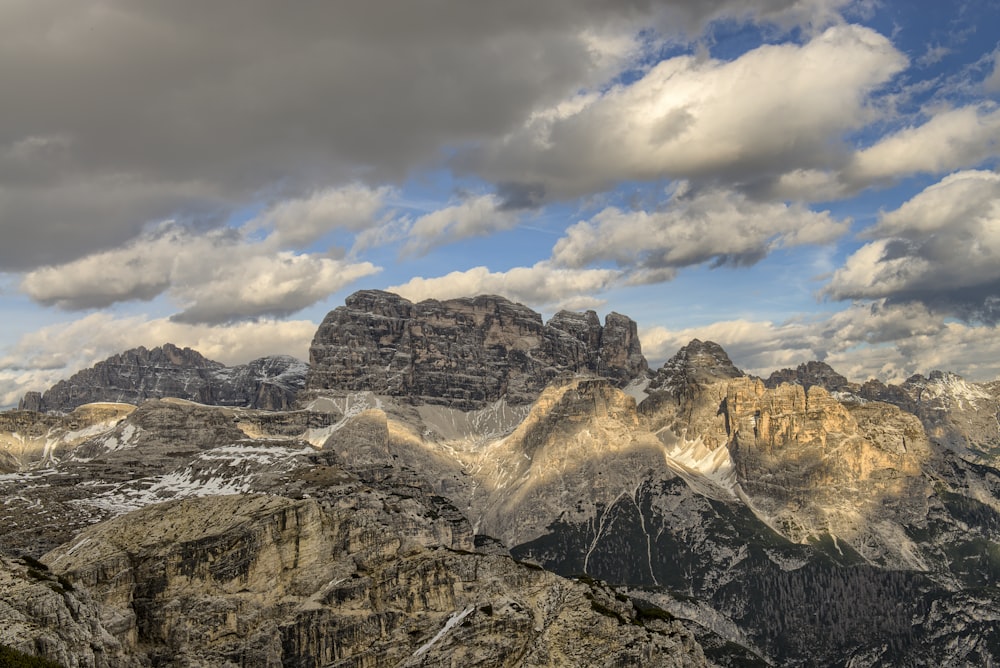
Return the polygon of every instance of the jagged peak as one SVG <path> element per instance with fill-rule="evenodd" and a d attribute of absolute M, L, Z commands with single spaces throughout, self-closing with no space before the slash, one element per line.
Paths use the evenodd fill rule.
<path fill-rule="evenodd" d="M 722 346 L 712 341 L 702 341 L 696 338 L 684 346 L 659 369 L 650 385 L 650 389 L 657 390 L 675 391 L 693 384 L 703 384 L 745 376 L 744 372 L 735 366 Z"/>

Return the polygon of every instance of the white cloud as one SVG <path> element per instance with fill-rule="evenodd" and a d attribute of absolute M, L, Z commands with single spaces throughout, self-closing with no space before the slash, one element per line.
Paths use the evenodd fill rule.
<path fill-rule="evenodd" d="M 824 167 L 841 160 L 844 149 L 837 146 L 843 133 L 864 126 L 879 116 L 869 103 L 869 95 L 905 67 L 907 60 L 884 36 L 861 26 L 843 25 L 830 28 L 805 44 L 764 45 L 728 62 L 685 56 L 660 61 L 635 83 L 615 87 L 600 96 L 586 96 L 556 112 L 536 113 L 525 127 L 465 157 L 465 164 L 496 180 L 543 184 L 550 193 L 566 196 L 601 190 L 618 181 L 632 179 L 725 177 L 730 180 L 751 181 L 797 169 Z"/>
<path fill-rule="evenodd" d="M 95 254 L 63 265 L 35 270 L 24 276 L 20 289 L 39 303 L 71 309 L 101 308 L 121 301 L 148 300 L 166 292 L 183 310 L 175 318 L 182 321 L 214 323 L 265 316 L 284 316 L 305 308 L 358 279 L 376 273 L 378 268 L 367 262 L 354 263 L 313 254 L 276 251 L 270 239 L 258 242 L 248 240 L 241 230 L 228 229 L 200 232 L 172 223 L 164 223 L 151 232 L 117 249 Z"/>
<path fill-rule="evenodd" d="M 897 209 L 883 214 L 877 224 L 864 234 L 872 241 L 858 249 L 833 276 L 822 294 L 835 299 L 888 299 L 898 302 L 921 302 L 936 310 L 968 319 L 996 322 L 1000 314 L 1000 208 L 1000 173 L 973 170 L 955 173 L 920 192 Z"/>
<path fill-rule="evenodd" d="M 403 253 L 422 254 L 433 248 L 464 239 L 479 236 L 486 236 L 501 231 L 510 229 L 517 225 L 520 218 L 516 212 L 501 209 L 501 200 L 495 195 L 481 195 L 469 199 L 458 204 L 440 209 L 419 217 L 409 227 L 406 233 L 408 240 L 403 247 Z"/>
<path fill-rule="evenodd" d="M 168 343 L 197 350 L 207 357 L 230 365 L 243 363 L 266 355 L 287 354 L 302 359 L 308 359 L 308 349 L 317 325 L 310 321 L 280 321 L 266 320 L 218 326 L 184 324 L 166 319 L 147 319 L 143 316 L 117 318 L 105 313 L 95 313 L 74 321 L 48 326 L 23 336 L 0 357 L 0 406 L 16 404 L 23 393 L 30 390 L 43 391 L 55 383 L 110 356 L 141 345 L 150 348 Z"/>
<path fill-rule="evenodd" d="M 247 225 L 248 229 L 273 229 L 274 242 L 284 248 L 302 248 L 320 239 L 329 232 L 336 230 L 360 231 L 373 225 L 379 212 L 392 192 L 389 187 L 370 188 L 361 184 L 351 184 L 346 186 L 318 190 L 306 197 L 282 201 L 274 205 Z"/>
<path fill-rule="evenodd" d="M 986 78 L 983 83 L 983 87 L 987 92 L 994 93 L 1000 92 L 1000 50 L 993 53 L 993 68 L 991 72 Z"/>
<path fill-rule="evenodd" d="M 941 173 L 976 164 L 989 157 L 1000 154 L 1000 111 L 995 104 L 983 103 L 944 111 L 936 114 L 922 125 L 906 128 L 884 138 L 869 148 L 859 151 L 845 170 L 844 179 L 856 188 L 916 173 Z"/>
<path fill-rule="evenodd" d="M 603 303 L 596 295 L 608 289 L 620 276 L 622 272 L 600 269 L 573 269 L 557 268 L 546 262 L 540 262 L 530 267 L 516 267 L 503 272 L 490 272 L 488 268 L 481 266 L 464 271 L 455 271 L 440 277 L 430 278 L 416 277 L 404 284 L 386 288 L 414 302 L 426 299 L 447 299 L 485 294 L 496 294 L 533 307 L 570 308 L 592 308 Z"/>
<path fill-rule="evenodd" d="M 552 257 L 556 264 L 572 267 L 579 267 L 611 260 L 621 266 L 654 270 L 683 267 L 707 262 L 735 266 L 753 264 L 776 248 L 831 242 L 848 231 L 850 220 L 838 221 L 827 212 L 814 212 L 799 204 L 754 201 L 739 193 L 717 189 L 705 190 L 688 196 L 683 190 L 673 195 L 667 209 L 658 212 L 624 211 L 613 207 L 605 209 L 588 221 L 582 221 L 570 227 L 554 247 Z M 671 278 L 672 272 L 661 273 L 661 278 Z M 640 277 L 639 282 L 648 283 L 650 279 Z"/>

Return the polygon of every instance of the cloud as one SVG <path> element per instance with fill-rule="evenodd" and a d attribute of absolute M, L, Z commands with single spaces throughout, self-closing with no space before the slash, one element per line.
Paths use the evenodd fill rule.
<path fill-rule="evenodd" d="M 311 4 L 291 12 L 257 0 L 219 0 L 208 7 L 186 3 L 140 3 L 110 0 L 96 4 L 62 0 L 14 0 L 5 4 L 0 29 L 0 63 L 17 63 L 17 67 L 0 67 L 0 87 L 4 92 L 4 112 L 0 118 L 0 215 L 6 239 L 0 250 L 0 271 L 25 270 L 45 264 L 59 264 L 122 244 L 155 220 L 209 216 L 218 221 L 279 189 L 284 197 L 304 196 L 328 184 L 356 181 L 383 182 L 405 178 L 414 167 L 437 161 L 443 147 L 500 136 L 535 109 L 612 78 L 637 51 L 636 31 L 661 11 L 647 0 L 553 0 L 543 3 L 527 0 L 474 5 L 454 0 L 434 4 L 399 3 L 389 12 L 362 0 Z M 739 2 L 712 3 L 708 9 L 690 1 L 680 3 L 693 22 L 741 11 Z M 797 3 L 758 1 L 755 7 L 772 14 Z"/>
<path fill-rule="evenodd" d="M 763 45 L 729 62 L 684 55 L 659 62 L 634 83 L 618 85 L 602 94 L 587 93 L 533 115 L 527 123 L 505 137 L 458 156 L 456 164 L 498 182 L 527 184 L 563 198 L 601 190 L 621 181 L 667 178 L 716 179 L 749 183 L 778 176 L 793 169 L 825 168 L 843 161 L 848 149 L 840 144 L 844 133 L 864 127 L 879 116 L 868 97 L 907 65 L 907 59 L 883 36 L 863 26 L 839 25 L 828 29 L 804 44 Z"/>
<path fill-rule="evenodd" d="M 318 190 L 305 197 L 286 200 L 276 203 L 247 225 L 248 229 L 273 229 L 274 241 L 283 248 L 303 248 L 322 238 L 331 231 L 338 230 L 359 231 L 373 225 L 379 212 L 392 192 L 389 187 L 372 188 L 356 183 L 341 187 Z"/>
<path fill-rule="evenodd" d="M 710 189 L 687 195 L 683 188 L 673 194 L 667 208 L 660 212 L 625 211 L 612 207 L 606 208 L 588 221 L 582 221 L 570 227 L 554 247 L 552 257 L 555 264 L 571 267 L 579 267 L 611 261 L 620 266 L 648 270 L 673 269 L 710 262 L 715 266 L 744 266 L 754 264 L 777 247 L 830 243 L 847 232 L 851 221 L 838 221 L 827 212 L 814 212 L 801 205 L 776 202 L 758 202 L 733 191 Z M 657 276 L 646 274 L 637 279 L 643 284 Z M 672 278 L 672 272 L 660 273 L 661 278 Z"/>
<path fill-rule="evenodd" d="M 994 52 L 992 60 L 993 68 L 991 72 L 983 82 L 983 86 L 986 91 L 990 93 L 995 93 L 1000 92 L 1000 50 Z"/>
<path fill-rule="evenodd" d="M 891 303 L 918 302 L 938 312 L 969 320 L 995 324 L 1000 318 L 1000 223 L 1000 173 L 972 170 L 955 173 L 928 187 L 895 210 L 882 214 L 877 224 L 863 235 L 872 240 L 853 253 L 834 274 L 822 294 L 833 299 L 887 299 Z"/>
<path fill-rule="evenodd" d="M 937 63 L 952 52 L 951 48 L 939 44 L 935 45 L 928 45 L 925 53 L 915 60 L 920 67 L 928 67 Z"/>
<path fill-rule="evenodd" d="M 549 262 L 540 262 L 530 267 L 516 267 L 503 272 L 491 272 L 487 267 L 481 266 L 464 271 L 457 271 L 435 278 L 416 277 L 403 284 L 386 288 L 412 301 L 431 299 L 441 300 L 485 294 L 496 294 L 536 308 L 546 307 L 575 309 L 590 308 L 600 305 L 604 302 L 594 296 L 608 289 L 621 275 L 619 271 L 600 269 L 570 269 L 554 267 Z"/>
<path fill-rule="evenodd" d="M 207 357 L 230 365 L 244 363 L 267 355 L 286 354 L 307 360 L 309 346 L 317 325 L 310 321 L 280 321 L 266 320 L 218 326 L 184 324 L 165 319 L 147 319 L 142 316 L 119 318 L 103 313 L 95 313 L 74 321 L 48 326 L 23 336 L 0 357 L 0 406 L 15 405 L 25 391 L 43 391 L 55 383 L 114 354 L 142 345 L 149 348 L 169 343 L 197 350 Z"/>
<path fill-rule="evenodd" d="M 468 238 L 488 235 L 513 228 L 519 222 L 520 216 L 509 207 L 503 208 L 501 199 L 495 195 L 481 195 L 469 199 L 459 204 L 440 209 L 418 217 L 406 231 L 407 240 L 402 249 L 404 254 L 423 254 L 433 248 Z"/>
<path fill-rule="evenodd" d="M 21 284 L 22 291 L 39 303 L 74 310 L 106 307 L 118 302 L 134 300 L 149 300 L 166 293 L 183 309 L 174 319 L 184 322 L 217 324 L 235 320 L 289 315 L 310 305 L 362 277 L 376 273 L 378 268 L 367 262 L 354 263 L 314 254 L 277 251 L 271 237 L 262 241 L 250 241 L 241 230 L 226 228 L 203 232 L 170 221 L 119 248 L 91 255 L 66 264 L 38 269 L 25 275 Z"/>
<path fill-rule="evenodd" d="M 750 373 L 763 377 L 780 368 L 792 368 L 811 360 L 822 360 L 856 383 L 875 377 L 887 382 L 899 382 L 916 373 L 925 374 L 934 369 L 952 370 L 972 380 L 985 381 L 1000 378 L 1000 342 L 995 327 L 952 322 L 916 303 L 891 305 L 881 300 L 873 303 L 854 303 L 841 311 L 818 317 L 782 322 L 736 320 L 677 330 L 660 327 L 640 328 L 640 337 L 644 352 L 654 369 L 694 338 L 716 341 L 727 350 L 736 365 Z"/>
<path fill-rule="evenodd" d="M 859 151 L 845 170 L 845 180 L 849 183 L 864 186 L 916 173 L 941 173 L 976 164 L 989 157 L 1000 154 L 1000 109 L 993 103 L 980 103 L 937 113 L 922 125 L 906 128 L 884 138 L 869 148 Z"/>

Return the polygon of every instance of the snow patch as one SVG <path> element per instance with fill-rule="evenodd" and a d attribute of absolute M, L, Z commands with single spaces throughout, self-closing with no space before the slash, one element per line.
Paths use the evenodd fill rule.
<path fill-rule="evenodd" d="M 459 613 L 453 613 L 449 618 L 442 629 L 432 638 L 426 643 L 417 649 L 412 656 L 412 658 L 418 658 L 428 651 L 452 629 L 459 624 L 474 610 L 474 606 L 470 606 Z"/>
<path fill-rule="evenodd" d="M 637 404 L 641 403 L 646 398 L 649 396 L 647 389 L 651 381 L 651 379 L 643 377 L 634 380 L 628 383 L 623 389 L 624 393 L 634 398 Z"/>
<path fill-rule="evenodd" d="M 665 452 L 666 464 L 685 480 L 697 492 L 713 497 L 712 488 L 721 489 L 730 497 L 736 497 L 735 489 L 737 482 L 735 466 L 725 442 L 714 449 L 707 446 L 700 436 L 693 440 L 683 439 Z"/>

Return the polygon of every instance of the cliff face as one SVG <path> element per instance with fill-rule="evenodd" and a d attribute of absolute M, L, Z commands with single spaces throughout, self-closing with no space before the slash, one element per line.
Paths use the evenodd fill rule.
<path fill-rule="evenodd" d="M 349 297 L 344 306 L 329 313 L 315 335 L 310 351 L 310 370 L 306 385 L 309 390 L 368 391 L 471 410 L 502 398 L 519 405 L 533 401 L 549 382 L 562 373 L 590 373 L 606 376 L 623 385 L 648 369 L 642 354 L 634 322 L 617 314 L 609 315 L 603 328 L 592 311 L 585 314 L 558 313 L 546 326 L 536 312 L 500 297 L 489 296 L 414 304 L 392 293 L 364 290 Z"/>
<path fill-rule="evenodd" d="M 43 558 L 62 578 L 94 593 L 106 625 L 130 655 L 158 665 L 305 666 L 349 665 L 382 666 L 479 665 L 509 666 L 610 665 L 707 666 L 699 644 L 676 622 L 642 615 L 629 600 L 597 585 L 586 585 L 514 562 L 507 556 L 474 553 L 470 533 L 443 532 L 435 513 L 415 500 L 357 486 L 339 494 L 297 499 L 275 496 L 222 496 L 153 506 L 84 531 L 73 541 Z"/>
<path fill-rule="evenodd" d="M 123 645 L 106 626 L 101 607 L 85 589 L 75 587 L 68 579 L 56 575 L 38 561 L 9 558 L 0 553 L 0 643 L 27 654 L 43 656 L 67 668 L 139 668 L 140 662 L 129 654 Z"/>
<path fill-rule="evenodd" d="M 30 393 L 20 402 L 25 409 L 66 412 L 84 404 L 96 402 L 117 402 L 137 405 L 147 399 L 174 397 L 211 405 L 242 406 L 274 410 L 289 408 L 305 382 L 306 364 L 289 356 L 275 356 L 258 359 L 245 365 L 229 367 L 205 358 L 198 351 L 166 344 L 150 350 L 141 347 L 113 356 L 58 383 L 38 397 L 36 393 Z"/>

